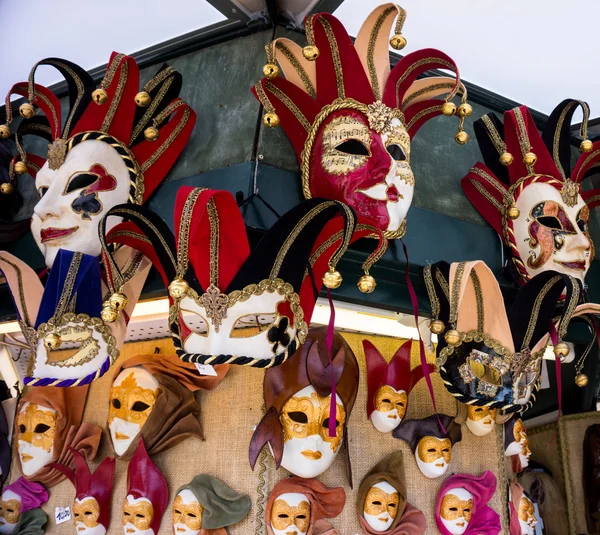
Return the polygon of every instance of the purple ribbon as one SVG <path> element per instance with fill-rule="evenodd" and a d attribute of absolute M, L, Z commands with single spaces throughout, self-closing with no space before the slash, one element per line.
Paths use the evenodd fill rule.
<path fill-rule="evenodd" d="M 330 308 L 330 317 L 326 337 L 326 343 L 329 359 L 329 366 L 331 373 L 331 394 L 330 413 L 328 429 L 328 436 L 334 439 L 337 435 L 337 428 L 336 424 L 337 420 L 336 415 L 337 410 L 336 397 L 336 390 L 335 377 L 332 360 L 332 350 L 334 333 L 335 317 L 335 309 L 331 295 L 330 289 L 328 287 L 327 292 Z"/>

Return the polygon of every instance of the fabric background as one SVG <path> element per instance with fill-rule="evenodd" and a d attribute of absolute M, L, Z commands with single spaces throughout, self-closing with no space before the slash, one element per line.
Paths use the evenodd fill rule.
<path fill-rule="evenodd" d="M 252 508 L 246 519 L 228 529 L 229 535 L 264 535 L 264 505 L 271 489 L 277 481 L 289 475 L 283 468 L 276 472 L 272 458 L 264 449 L 253 473 L 248 463 L 248 447 L 254 428 L 262 417 L 262 381 L 264 372 L 253 368 L 233 366 L 223 381 L 214 391 L 197 393 L 201 406 L 201 420 L 207 440 L 191 438 L 166 451 L 154 456 L 153 460 L 166 476 L 170 489 L 169 506 L 163 518 L 159 535 L 172 535 L 171 508 L 175 490 L 198 474 L 206 473 L 217 477 L 237 491 L 251 496 Z M 354 491 L 348 488 L 343 450 L 331 468 L 319 478 L 328 486 L 344 486 L 347 494 L 346 506 L 342 514 L 330 522 L 344 535 L 360 534 L 356 510 L 356 499 L 360 482 L 374 465 L 394 450 L 403 451 L 407 483 L 407 501 L 422 510 L 427 520 L 426 535 L 437 535 L 434 510 L 437 491 L 445 478 L 431 480 L 422 475 L 407 444 L 375 429 L 366 416 L 367 383 L 362 340 L 369 337 L 388 362 L 404 340 L 390 337 L 343 333 L 359 362 L 361 376 L 357 400 L 349 422 L 349 445 L 354 477 Z M 495 473 L 499 483 L 496 492 L 489 505 L 501 515 L 503 529 L 500 535 L 508 535 L 507 496 L 505 481 L 501 425 L 487 437 L 476 437 L 463 425 L 463 440 L 454 446 L 452 459 L 447 475 L 460 472 L 478 475 L 487 469 Z M 83 420 L 102 426 L 105 434 L 96 460 L 92 462 L 94 469 L 110 450 L 105 428 L 108 411 L 108 396 L 114 373 L 111 369 L 106 375 L 91 385 Z M 57 526 L 54 521 L 54 507 L 72 505 L 74 489 L 68 480 L 51 489 L 49 502 L 42 508 L 50 515 L 47 533 L 59 535 L 73 535 L 73 525 L 69 522 Z M 121 508 L 126 492 L 127 462 L 117 460 L 109 535 L 122 533 Z M 421 418 L 431 415 L 433 411 L 425 380 L 421 380 L 409 396 L 408 418 Z M 171 339 L 126 344 L 123 348 L 118 363 L 136 355 L 151 353 L 157 346 L 162 353 L 173 352 Z M 455 416 L 457 410 L 456 403 L 444 387 L 438 375 L 432 376 L 439 411 Z M 419 364 L 418 345 L 414 343 L 411 358 L 412 368 Z M 19 477 L 18 468 L 12 468 L 11 482 Z M 428 361 L 434 363 L 434 355 L 428 355 Z"/>

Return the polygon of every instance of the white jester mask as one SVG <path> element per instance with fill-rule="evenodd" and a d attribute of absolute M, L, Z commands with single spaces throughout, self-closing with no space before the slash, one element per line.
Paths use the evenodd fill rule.
<path fill-rule="evenodd" d="M 505 456 L 508 457 L 518 455 L 521 470 L 526 468 L 528 466 L 531 453 L 526 429 L 521 419 L 517 418 L 514 418 L 506 424 L 505 431 Z"/>
<path fill-rule="evenodd" d="M 25 476 L 31 476 L 48 464 L 55 461 L 54 442 L 57 424 L 57 411 L 51 408 L 28 402 L 24 402 L 17 416 L 17 429 L 18 453 L 20 457 L 22 471 Z"/>
<path fill-rule="evenodd" d="M 487 407 L 483 407 L 468 405 L 467 410 L 467 415 L 466 424 L 469 430 L 476 436 L 484 436 L 490 433 L 495 427 L 496 409 L 490 409 Z"/>
<path fill-rule="evenodd" d="M 311 523 L 311 512 L 310 501 L 306 495 L 299 493 L 285 493 L 278 496 L 272 505 L 270 521 L 271 527 L 274 535 L 306 535 Z"/>
<path fill-rule="evenodd" d="M 385 532 L 390 528 L 398 513 L 399 501 L 399 495 L 396 489 L 388 482 L 382 481 L 372 486 L 365 499 L 363 514 L 366 521 L 372 529 L 378 532 Z"/>
<path fill-rule="evenodd" d="M 5 535 L 11 534 L 15 528 L 20 516 L 22 503 L 21 496 L 10 490 L 4 490 L 1 497 L 0 504 L 0 534 Z"/>
<path fill-rule="evenodd" d="M 76 498 L 72 508 L 73 522 L 75 526 L 76 535 L 106 535 L 106 528 L 99 522 L 100 514 L 100 506 L 98 502 L 94 497 L 88 496 L 81 499 Z"/>
<path fill-rule="evenodd" d="M 144 497 L 135 499 L 132 495 L 127 495 L 123 505 L 123 509 L 122 522 L 124 535 L 156 535 L 151 527 L 154 515 L 154 508 L 150 500 Z"/>
<path fill-rule="evenodd" d="M 535 535 L 535 527 L 538 523 L 535 514 L 535 508 L 533 503 L 527 496 L 523 495 L 519 502 L 518 513 L 519 525 L 521 529 L 521 535 Z"/>
<path fill-rule="evenodd" d="M 108 420 L 108 427 L 115 452 L 119 456 L 123 455 L 137 436 L 150 415 L 160 391 L 159 384 L 155 377 L 148 371 L 141 366 L 124 369 L 114 380 L 110 393 Z"/>
<path fill-rule="evenodd" d="M 188 489 L 183 489 L 177 495 L 173 504 L 173 514 L 172 519 L 174 535 L 198 535 L 202 527 L 202 521 L 203 507 L 198 500 L 192 491 Z"/>
<path fill-rule="evenodd" d="M 388 433 L 394 430 L 401 422 L 405 415 L 408 403 L 408 394 L 403 390 L 398 391 L 386 384 L 377 391 L 375 403 L 375 409 L 371 414 L 370 418 L 375 428 L 379 431 L 384 433 Z"/>
<path fill-rule="evenodd" d="M 463 488 L 451 488 L 443 496 L 439 512 L 441 521 L 447 530 L 453 535 L 463 535 L 467 529 L 473 513 L 473 495 L 467 490 Z"/>

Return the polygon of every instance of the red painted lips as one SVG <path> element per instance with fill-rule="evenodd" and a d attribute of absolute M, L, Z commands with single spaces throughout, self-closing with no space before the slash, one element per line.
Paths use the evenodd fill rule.
<path fill-rule="evenodd" d="M 80 227 L 76 226 L 75 227 L 67 228 L 63 229 L 50 227 L 45 229 L 42 229 L 40 233 L 41 235 L 41 242 L 44 243 L 58 239 L 63 238 L 72 234 Z"/>

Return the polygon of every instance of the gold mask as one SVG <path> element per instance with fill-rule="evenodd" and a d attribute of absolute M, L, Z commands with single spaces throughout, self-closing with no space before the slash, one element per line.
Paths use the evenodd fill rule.
<path fill-rule="evenodd" d="M 496 409 L 490 409 L 487 407 L 480 407 L 476 406 L 468 405 L 468 418 L 474 421 L 484 420 L 489 415 L 495 422 L 497 411 Z"/>
<path fill-rule="evenodd" d="M 130 504 L 126 498 L 123 505 L 123 512 L 122 521 L 123 527 L 129 523 L 135 526 L 139 531 L 150 529 L 153 517 L 153 507 L 151 503 L 145 501 L 132 504 Z"/>
<path fill-rule="evenodd" d="M 301 501 L 297 507 L 290 506 L 286 501 L 278 499 L 274 503 L 271 510 L 271 523 L 272 527 L 279 530 L 283 530 L 293 525 L 295 525 L 301 532 L 305 533 L 308 531 L 310 523 L 310 504 L 306 501 Z"/>
<path fill-rule="evenodd" d="M 8 524 L 16 524 L 18 521 L 20 516 L 21 502 L 16 499 L 5 500 L 0 500 L 0 517 L 4 518 Z"/>
<path fill-rule="evenodd" d="M 473 503 L 472 498 L 467 501 L 461 500 L 453 494 L 447 494 L 443 497 L 440 509 L 440 516 L 446 520 L 456 520 L 462 517 L 468 522 L 470 522 L 472 517 Z"/>
<path fill-rule="evenodd" d="M 398 491 L 388 494 L 381 489 L 373 486 L 369 491 L 365 499 L 364 508 L 364 513 L 374 516 L 387 513 L 393 519 L 395 519 L 398 511 L 399 497 Z"/>
<path fill-rule="evenodd" d="M 391 386 L 386 385 L 379 388 L 376 394 L 375 409 L 381 412 L 389 412 L 397 408 L 399 418 L 404 418 L 406 411 L 408 398 L 406 392 L 397 393 Z"/>
<path fill-rule="evenodd" d="M 449 464 L 451 459 L 452 444 L 449 438 L 441 439 L 430 436 L 424 436 L 419 442 L 417 448 L 419 458 L 426 463 L 432 463 L 442 458 Z"/>
<path fill-rule="evenodd" d="M 76 502 L 73 505 L 73 523 L 83 522 L 86 528 L 94 528 L 99 525 L 100 508 L 96 499 L 88 496 L 82 503 Z"/>
<path fill-rule="evenodd" d="M 179 495 L 174 499 L 173 510 L 173 517 L 172 524 L 185 523 L 186 527 L 195 531 L 200 530 L 202 526 L 202 522 L 203 506 L 198 502 L 194 502 L 186 504 L 183 503 L 183 499 Z"/>
<path fill-rule="evenodd" d="M 143 427 L 149 416 L 160 392 L 159 387 L 155 390 L 142 388 L 138 385 L 133 372 L 122 381 L 119 386 L 112 386 L 110 393 L 110 401 L 108 421 L 109 426 L 115 418 L 118 418 Z"/>
<path fill-rule="evenodd" d="M 519 418 L 515 423 L 513 429 L 513 434 L 515 441 L 521 444 L 522 448 L 522 455 L 527 456 L 531 454 L 531 451 L 528 446 L 528 438 L 527 433 L 522 421 Z"/>
<path fill-rule="evenodd" d="M 18 440 L 30 443 L 35 447 L 42 448 L 47 452 L 50 452 L 54 441 L 56 430 L 57 414 L 50 411 L 42 410 L 37 404 L 29 403 L 24 411 L 20 411 L 17 417 Z"/>
<path fill-rule="evenodd" d="M 310 397 L 292 397 L 286 402 L 281 411 L 280 420 L 284 434 L 284 443 L 293 438 L 302 439 L 319 433 L 323 441 L 329 443 L 333 452 L 337 451 L 343 438 L 343 430 L 346 418 L 346 414 L 343 405 L 337 403 L 337 410 L 336 437 L 330 439 L 328 431 L 331 396 L 321 397 L 316 392 L 312 392 Z"/>
<path fill-rule="evenodd" d="M 518 516 L 519 519 L 528 524 L 535 522 L 535 509 L 533 504 L 527 497 L 523 496 L 519 501 Z"/>

